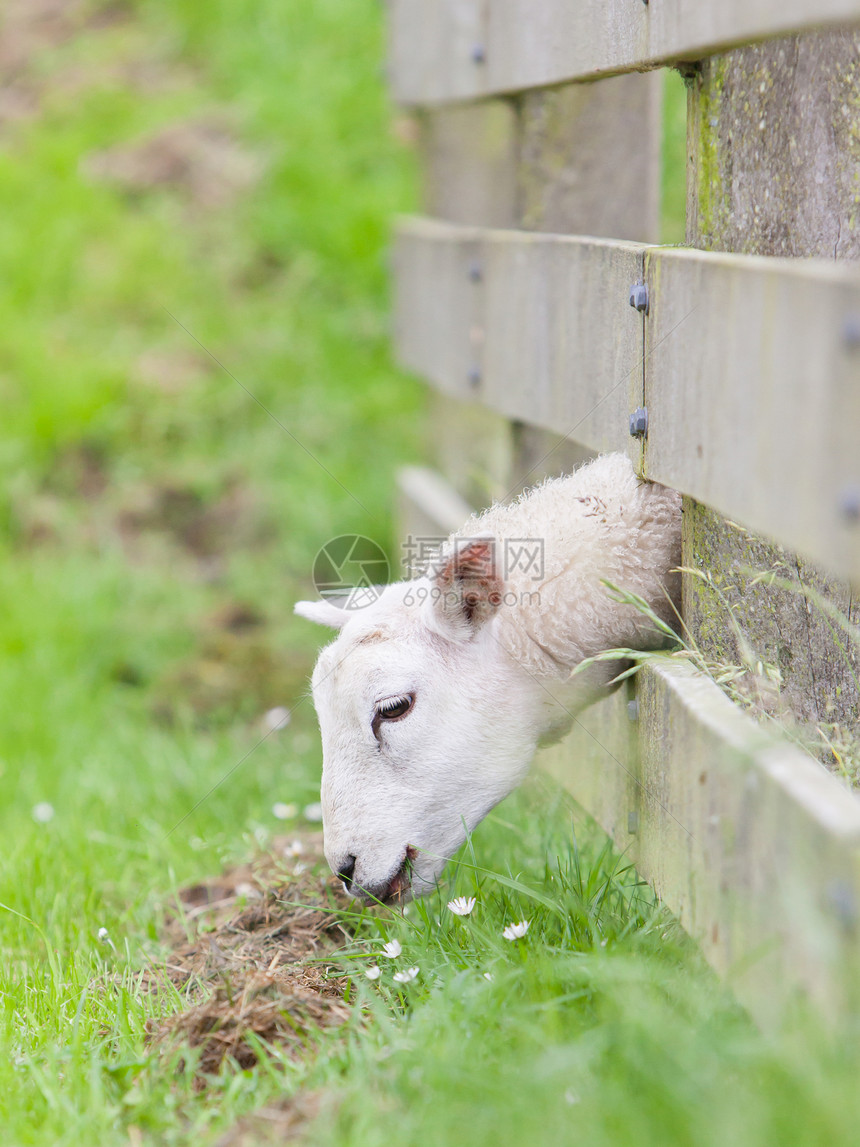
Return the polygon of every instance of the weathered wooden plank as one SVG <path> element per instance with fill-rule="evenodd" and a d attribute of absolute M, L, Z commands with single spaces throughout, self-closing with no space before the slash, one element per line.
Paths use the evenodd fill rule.
<path fill-rule="evenodd" d="M 424 220 L 409 220 L 400 226 L 396 247 L 395 329 L 399 353 L 404 364 L 425 375 L 446 394 L 478 400 L 503 415 L 567 435 L 593 450 L 628 450 L 638 463 L 640 449 L 628 434 L 628 412 L 642 401 L 642 318 L 628 306 L 629 287 L 641 277 L 643 247 L 636 244 L 465 228 Z"/>
<path fill-rule="evenodd" d="M 583 238 L 486 231 L 417 220 L 403 224 L 397 244 L 396 327 L 401 359 L 448 394 L 476 399 L 504 415 L 566 435 L 594 450 L 625 449 L 639 462 L 639 449 L 628 435 L 628 412 L 642 402 L 640 359 L 644 347 L 649 430 L 644 466 L 648 475 L 801 552 L 836 573 L 860 576 L 860 276 L 851 267 L 637 246 Z M 644 252 L 651 297 L 642 344 L 642 317 L 628 307 L 628 286 L 635 281 Z"/>
<path fill-rule="evenodd" d="M 519 225 L 518 169 L 520 144 L 519 115 L 515 101 L 499 99 L 426 110 L 420 113 L 424 213 L 449 222 L 487 227 L 514 228 Z M 431 396 L 426 423 L 428 454 L 460 494 L 478 506 L 502 497 L 510 490 L 515 451 L 511 421 L 471 400 L 462 400 L 437 391 Z"/>
<path fill-rule="evenodd" d="M 439 108 L 420 115 L 420 144 L 424 175 L 423 188 L 425 213 L 451 222 L 489 227 L 516 227 L 519 219 L 518 191 L 519 119 L 515 103 L 505 100 L 489 100 L 478 103 Z"/>
<path fill-rule="evenodd" d="M 860 229 L 857 217 L 857 190 L 860 174 L 860 27 L 787 38 L 742 49 L 706 60 L 689 85 L 688 116 L 687 244 L 704 249 L 773 256 L 857 259 L 860 255 Z"/>
<path fill-rule="evenodd" d="M 644 461 L 648 477 L 673 487 L 841 573 L 860 576 L 860 462 L 860 276 L 856 269 L 833 265 L 660 248 L 646 253 L 646 278 L 650 292 L 650 311 L 646 323 L 646 393 L 650 424 Z"/>
<path fill-rule="evenodd" d="M 599 83 L 568 85 L 562 88 L 524 93 L 516 102 L 519 109 L 519 225 L 528 230 L 607 237 L 644 242 L 657 241 L 659 222 L 662 76 L 656 73 L 622 75 Z"/>
<path fill-rule="evenodd" d="M 659 218 L 663 75 L 634 73 L 609 78 L 601 82 L 526 92 L 507 101 L 518 108 L 518 226 L 526 230 L 654 242 L 658 238 Z M 569 471 L 595 453 L 558 435 L 520 421 L 514 435 L 514 465 L 505 493 L 536 482 L 545 476 Z"/>
<path fill-rule="evenodd" d="M 656 236 L 658 220 L 662 76 L 629 74 L 593 84 L 527 93 L 523 97 L 444 106 L 418 113 L 425 213 L 447 222 L 648 240 Z M 522 421 L 513 422 L 484 406 L 436 392 L 431 402 L 427 423 L 430 454 L 459 491 L 478 505 L 503 496 L 545 475 L 568 470 L 591 454 L 586 447 Z"/>
<path fill-rule="evenodd" d="M 582 807 L 603 828 L 629 860 L 636 860 L 639 844 L 639 820 L 641 773 L 638 728 L 635 719 L 637 704 L 632 683 L 625 683 L 608 697 L 579 715 L 570 733 L 559 743 L 540 750 L 537 757 L 537 765 L 558 780 Z"/>
<path fill-rule="evenodd" d="M 857 929 L 860 900 L 860 802 L 819 764 L 740 712 L 713 683 L 687 665 L 669 659 L 646 670 L 639 685 L 641 773 L 637 867 L 692 935 L 699 940 L 708 959 L 731 982 L 738 995 L 761 1021 L 775 1020 L 798 991 L 833 1016 L 860 1005 Z"/>
<path fill-rule="evenodd" d="M 514 422 L 512 426 L 513 454 L 513 465 L 507 486 L 502 496 L 508 497 L 547 478 L 569 473 L 597 456 L 597 452 L 582 445 L 573 438 L 565 437 L 535 427 L 525 422 Z"/>
<path fill-rule="evenodd" d="M 821 572 L 792 552 L 723 517 L 697 501 L 686 498 L 683 513 L 682 564 L 689 569 L 707 572 L 707 578 L 690 573 L 682 579 L 684 621 L 699 650 L 712 664 L 746 666 L 755 674 L 746 680 L 758 695 L 758 703 L 790 725 L 829 767 L 850 772 L 860 744 L 860 648 L 818 603 L 824 600 L 852 624 L 860 626 L 860 603 L 848 584 Z M 780 674 L 777 690 L 773 668 Z"/>
<path fill-rule="evenodd" d="M 434 390 L 429 397 L 425 430 L 428 456 L 462 497 L 475 506 L 485 505 L 505 497 L 511 487 L 516 455 L 516 445 L 513 425 L 509 420 L 483 406 L 446 395 Z"/>
<path fill-rule="evenodd" d="M 439 389 L 451 396 L 475 400 L 480 388 L 484 333 L 481 282 L 485 269 L 482 262 L 481 234 L 478 230 L 422 220 L 404 220 L 398 227 L 393 256 L 395 286 L 394 309 L 395 339 L 401 361 L 434 382 Z"/>
<path fill-rule="evenodd" d="M 690 246 L 748 254 L 845 260 L 860 256 L 856 195 L 860 172 L 860 31 L 839 30 L 786 38 L 740 49 L 704 61 L 688 86 L 688 180 L 686 240 Z M 778 696 L 765 685 L 768 706 L 785 712 L 829 764 L 848 768 L 860 745 L 860 647 L 854 648 L 829 615 L 804 595 L 810 586 L 844 615 L 860 618 L 860 606 L 850 587 L 822 573 L 796 553 L 727 521 L 708 507 L 687 498 L 684 513 L 684 566 L 708 570 L 708 580 L 688 574 L 684 579 L 684 619 L 700 649 L 714 662 L 777 665 L 781 678 Z M 751 576 L 750 569 L 775 571 L 780 583 Z"/>
<path fill-rule="evenodd" d="M 860 960 L 856 943 L 860 903 L 860 802 L 815 761 L 735 708 L 716 685 L 685 662 L 666 657 L 647 667 L 638 684 L 638 727 L 632 734 L 623 691 L 583 714 L 566 741 L 540 754 L 540 761 L 596 819 L 697 941 L 708 959 L 762 1024 L 775 1024 L 796 997 L 806 997 L 833 1016 L 860 1007 Z"/>
<path fill-rule="evenodd" d="M 396 97 L 404 103 L 427 105 L 517 91 L 700 58 L 727 48 L 804 30 L 860 20 L 859 0 L 726 0 L 716 5 L 698 0 L 653 0 L 647 5 L 626 0 L 491 0 L 393 0 L 391 11 L 392 82 Z"/>
<path fill-rule="evenodd" d="M 655 74 L 617 76 L 603 82 L 528 93 L 517 99 L 492 99 L 425 110 L 417 116 L 424 175 L 424 213 L 442 220 L 469 225 L 604 236 L 639 241 L 656 240 L 659 209 L 662 76 Z"/>

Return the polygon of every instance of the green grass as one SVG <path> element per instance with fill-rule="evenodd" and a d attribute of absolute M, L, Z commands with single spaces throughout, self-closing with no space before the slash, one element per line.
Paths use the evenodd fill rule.
<path fill-rule="evenodd" d="M 182 1004 L 175 992 L 144 993 L 139 972 L 156 953 L 159 910 L 176 888 L 264 845 L 276 828 L 272 803 L 315 799 L 320 753 L 304 685 L 319 635 L 290 614 L 318 547 L 333 534 L 360 530 L 393 547 L 389 513 L 394 467 L 419 455 L 421 391 L 392 367 L 388 342 L 386 243 L 391 214 L 415 202 L 413 160 L 395 141 L 380 75 L 383 37 L 377 1 L 143 0 L 33 57 L 31 80 L 41 87 L 39 114 L 5 125 L 0 167 L 0 466 L 0 905 L 0 1125 L 4 1144 L 211 1143 L 243 1113 L 303 1090 L 325 1096 L 312 1143 L 544 1143 L 850 1143 L 858 1122 L 855 1048 L 806 1024 L 776 1040 L 759 1036 L 631 871 L 583 824 L 573 837 L 566 798 L 538 779 L 484 822 L 440 893 L 402 917 L 365 915 L 340 959 L 360 1003 L 346 1031 L 324 1035 L 315 1055 L 217 1079 L 204 1094 L 145 1045 L 145 1023 Z M 178 188 L 125 189 L 92 177 L 89 158 L 202 116 L 218 116 L 263 172 L 256 185 L 221 207 L 203 207 Z M 420 976 L 398 991 L 388 970 L 374 986 L 362 974 L 383 936 L 398 937 Z M 289 729 L 260 743 L 260 715 L 272 704 L 297 705 Z M 477 896 L 473 916 L 456 920 L 443 906 L 453 892 Z M 170 317 L 171 313 L 269 409 L 287 432 Z M 532 920 L 525 940 L 506 942 L 501 928 L 522 917 Z M 663 195 L 667 220 L 677 229 L 678 175 Z M 244 630 L 222 620 L 240 604 L 258 620 Z M 45 824 L 32 811 L 47 801 L 55 815 Z M 97 938 L 106 927 L 116 950 Z"/>
<path fill-rule="evenodd" d="M 855 1138 L 859 1104 L 852 1080 L 857 1055 L 850 1037 L 828 1043 L 808 1025 L 771 1042 L 758 1034 L 625 864 L 586 833 L 581 848 L 550 793 L 534 790 L 505 811 L 519 826 L 514 832 L 495 824 L 475 845 L 479 861 L 496 872 L 477 875 L 467 867 L 442 898 L 417 906 L 390 932 L 403 942 L 397 967 L 420 966 L 419 977 L 398 992 L 389 971 L 361 995 L 372 998 L 373 1032 L 345 1058 L 339 1106 L 314 1128 L 314 1143 L 383 1145 L 395 1135 L 404 1144 L 497 1143 L 682 1144 L 849 1143 Z M 472 916 L 459 920 L 443 907 L 451 890 L 477 896 Z M 504 924 L 524 918 L 532 920 L 526 938 L 509 943 L 500 936 Z M 548 813 L 552 827 L 541 832 L 534 823 Z M 359 951 L 379 952 L 379 942 L 361 944 Z"/>

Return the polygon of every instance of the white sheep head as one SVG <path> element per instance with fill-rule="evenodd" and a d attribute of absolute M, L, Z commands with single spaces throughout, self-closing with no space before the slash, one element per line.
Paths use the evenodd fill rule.
<path fill-rule="evenodd" d="M 324 760 L 321 793 L 326 858 L 352 895 L 370 901 L 397 902 L 432 891 L 446 862 L 486 814 L 521 782 L 540 736 L 552 719 L 546 713 L 554 704 L 545 689 L 518 666 L 494 634 L 505 586 L 496 564 L 493 538 L 474 538 L 460 544 L 430 576 L 386 586 L 372 604 L 353 611 L 327 601 L 297 603 L 294 611 L 305 618 L 341 629 L 338 638 L 321 652 L 311 683 L 321 731 Z"/>

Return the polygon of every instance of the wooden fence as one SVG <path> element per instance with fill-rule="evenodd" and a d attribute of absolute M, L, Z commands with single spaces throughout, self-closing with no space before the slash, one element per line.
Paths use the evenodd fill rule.
<path fill-rule="evenodd" d="M 395 250 L 396 342 L 403 363 L 426 378 L 437 392 L 430 428 L 440 472 L 411 469 L 401 476 L 403 532 L 446 534 L 475 504 L 595 451 L 625 450 L 641 474 L 685 494 L 685 565 L 707 558 L 737 591 L 738 548 L 792 574 L 798 595 L 746 583 L 746 620 L 754 637 L 780 644 L 790 697 L 804 716 L 806 703 L 849 724 L 857 715 L 856 654 L 836 648 L 831 621 L 815 621 L 810 585 L 855 617 L 860 552 L 860 271 L 848 259 L 860 255 L 857 209 L 860 163 L 860 0 L 727 0 L 697 3 L 637 0 L 391 0 L 392 86 L 419 123 L 427 214 L 400 223 Z M 811 756 L 735 707 L 712 680 L 685 663 L 666 659 L 582 717 L 570 737 L 543 760 L 631 858 L 757 1017 L 773 1021 L 800 993 L 835 1015 L 860 1006 L 860 800 Z M 659 64 L 680 67 L 689 84 L 687 248 L 656 246 L 660 171 L 660 87 Z M 721 647 L 700 583 L 686 579 L 685 620 L 705 647 Z M 631 413 L 647 409 L 647 434 L 631 435 Z"/>

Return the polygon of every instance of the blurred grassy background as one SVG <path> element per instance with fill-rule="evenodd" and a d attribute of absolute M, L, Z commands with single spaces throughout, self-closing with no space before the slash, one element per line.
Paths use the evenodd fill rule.
<path fill-rule="evenodd" d="M 319 634 L 291 617 L 292 603 L 308 593 L 313 553 L 331 535 L 355 529 L 389 543 L 392 474 L 399 460 L 416 457 L 420 393 L 389 361 L 385 248 L 391 213 L 414 202 L 412 160 L 395 138 L 381 76 L 382 16 L 376 1 L 289 3 L 272 0 L 141 0 L 135 3 L 10 0 L 3 8 L 0 182 L 0 466 L 0 792 L 0 1015 L 8 1054 L 0 1058 L 0 1102 L 14 1106 L 0 1121 L 14 1142 L 34 1120 L 46 1142 L 104 1142 L 117 1111 L 85 1103 L 104 1030 L 132 1024 L 139 1044 L 144 1014 L 120 1007 L 105 1021 L 102 1003 L 81 1003 L 102 956 L 95 933 L 105 925 L 116 938 L 152 932 L 154 900 L 193 872 L 210 871 L 273 829 L 272 803 L 317 799 L 319 758 L 312 707 L 302 704 L 290 725 L 229 772 L 260 741 L 265 710 L 301 700 Z M 35 1054 L 54 1083 L 23 1088 L 20 1063 Z M 64 1037 L 71 1022 L 82 1026 L 78 1061 Z"/>
<path fill-rule="evenodd" d="M 43 4 L 45 19 L 33 19 L 26 3 L 10 7 L 2 37 L 21 41 L 16 107 L 2 125 L 0 244 L 3 262 L 0 387 L 3 405 L 2 584 L 4 830 L 32 847 L 46 832 L 31 825 L 29 810 L 39 799 L 56 805 L 52 849 L 85 807 L 90 828 L 154 832 L 198 797 L 251 736 L 264 709 L 300 696 L 317 634 L 291 619 L 292 601 L 308 589 L 311 560 L 322 539 L 351 528 L 388 539 L 391 475 L 400 458 L 415 456 L 418 389 L 392 369 L 387 341 L 385 243 L 390 213 L 412 203 L 412 165 L 394 139 L 379 76 L 380 26 L 374 5 L 234 3 Z M 292 751 L 282 742 L 274 755 L 263 749 L 220 806 L 217 794 L 202 815 L 233 834 Z"/>

